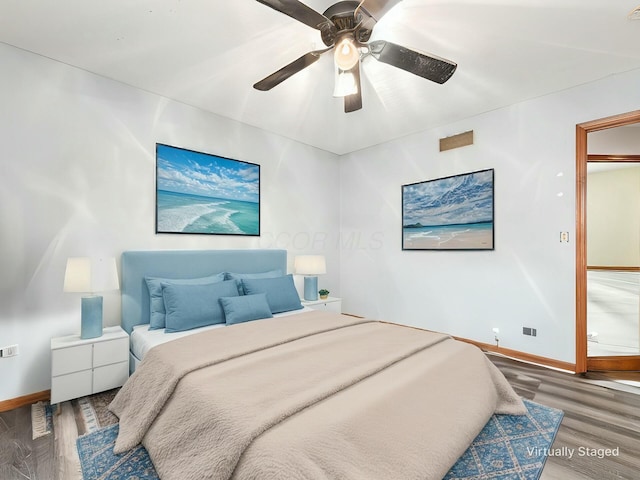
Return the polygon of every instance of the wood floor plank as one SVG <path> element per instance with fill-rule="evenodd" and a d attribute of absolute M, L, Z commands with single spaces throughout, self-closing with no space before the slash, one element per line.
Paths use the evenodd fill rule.
<path fill-rule="evenodd" d="M 35 478 L 44 480 L 55 479 L 56 471 L 56 464 L 55 447 L 54 434 L 53 432 L 45 436 L 33 440 L 33 453 L 35 457 Z"/>
<path fill-rule="evenodd" d="M 76 446 L 76 441 L 78 434 L 73 409 L 70 402 L 66 401 L 58 405 L 61 410 L 60 414 L 54 416 L 55 448 L 55 457 L 57 458 L 56 475 L 56 480 L 82 480 L 82 476 L 79 459 Z"/>

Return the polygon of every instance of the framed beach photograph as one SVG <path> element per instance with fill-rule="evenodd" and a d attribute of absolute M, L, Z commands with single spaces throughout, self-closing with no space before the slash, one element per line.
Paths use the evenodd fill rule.
<path fill-rule="evenodd" d="M 260 165 L 157 143 L 156 148 L 156 233 L 212 234 L 260 236 Z"/>
<path fill-rule="evenodd" d="M 402 186 L 402 250 L 494 250 L 494 169 L 487 169 L 479 171 L 415 183 Z"/>

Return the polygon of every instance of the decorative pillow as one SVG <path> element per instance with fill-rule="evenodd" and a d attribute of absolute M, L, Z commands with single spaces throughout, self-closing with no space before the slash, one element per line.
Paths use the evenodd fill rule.
<path fill-rule="evenodd" d="M 255 320 L 274 317 L 273 316 L 266 298 L 266 294 L 261 293 L 259 294 L 246 295 L 231 297 L 221 297 L 220 302 L 223 308 L 227 325 L 245 322 Z"/>
<path fill-rule="evenodd" d="M 177 332 L 225 322 L 225 316 L 219 301 L 221 297 L 237 296 L 237 288 L 234 280 L 214 283 L 204 284 L 184 284 L 162 283 L 162 288 L 166 312 L 166 324 L 165 333 Z"/>
<path fill-rule="evenodd" d="M 259 293 L 265 293 L 268 303 L 273 314 L 294 310 L 302 309 L 303 308 L 291 274 L 275 278 L 253 279 L 242 279 L 243 291 L 248 295 Z"/>
<path fill-rule="evenodd" d="M 214 275 L 205 277 L 189 279 L 171 279 L 151 277 L 144 277 L 149 291 L 150 297 L 150 325 L 149 330 L 160 329 L 165 328 L 165 309 L 164 300 L 162 294 L 162 283 L 173 284 L 203 284 L 221 282 L 225 280 L 225 273 L 221 273 Z"/>
<path fill-rule="evenodd" d="M 242 282 L 241 284 L 242 279 L 251 279 L 268 278 L 272 278 L 281 277 L 283 274 L 282 270 L 278 269 L 259 273 L 236 273 L 226 272 L 225 280 L 235 280 L 237 284 L 239 294 L 242 295 L 247 293 L 243 291 Z"/>

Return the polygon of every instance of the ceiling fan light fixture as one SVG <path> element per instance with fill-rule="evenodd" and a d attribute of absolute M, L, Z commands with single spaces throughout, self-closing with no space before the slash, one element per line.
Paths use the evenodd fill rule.
<path fill-rule="evenodd" d="M 333 97 L 343 97 L 354 94 L 358 92 L 358 87 L 356 81 L 355 75 L 350 71 L 344 71 L 336 66 L 336 72 Z"/>
<path fill-rule="evenodd" d="M 299 0 L 257 0 L 257 1 L 310 27 L 320 31 L 323 42 L 327 48 L 309 52 L 288 64 L 254 84 L 254 88 L 261 91 L 269 90 L 316 62 L 326 52 L 334 49 L 334 97 L 344 97 L 344 110 L 346 114 L 362 109 L 362 91 L 360 59 L 370 56 L 379 61 L 439 84 L 447 82 L 457 68 L 457 64 L 449 60 L 421 52 L 384 40 L 370 40 L 374 26 L 387 11 L 392 9 L 401 0 L 341 0 L 327 8 L 322 15 Z"/>
<path fill-rule="evenodd" d="M 360 59 L 360 53 L 358 48 L 352 39 L 348 37 L 343 37 L 335 46 L 334 55 L 334 59 L 336 67 L 344 71 L 347 71 L 352 69 Z"/>

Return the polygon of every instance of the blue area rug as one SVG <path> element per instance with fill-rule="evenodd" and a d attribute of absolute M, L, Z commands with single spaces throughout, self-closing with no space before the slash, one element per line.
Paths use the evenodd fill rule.
<path fill-rule="evenodd" d="M 502 480 L 537 480 L 540 476 L 546 460 L 547 454 L 553 443 L 563 417 L 563 411 L 524 400 L 528 412 L 526 416 L 494 415 L 489 421 L 467 450 L 458 460 L 444 479 L 477 480 L 493 479 Z"/>
<path fill-rule="evenodd" d="M 113 450 L 118 433 L 119 425 L 115 424 L 78 438 L 77 445 L 84 480 L 158 480 L 159 478 L 145 448 L 141 445 L 123 454 L 114 454 Z"/>
<path fill-rule="evenodd" d="M 563 416 L 562 411 L 524 400 L 529 414 L 521 416 L 494 415 L 462 456 L 445 477 L 446 480 L 460 479 L 469 480 L 491 479 L 504 480 L 534 480 L 539 478 L 546 460 L 546 453 L 551 447 Z M 146 450 L 141 445 L 124 454 L 114 455 L 113 450 L 119 427 L 115 424 L 78 438 L 77 444 L 84 480 L 158 480 L 158 476 Z"/>

